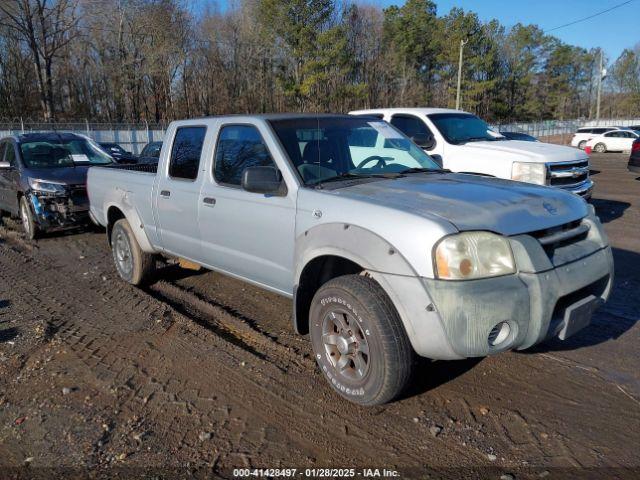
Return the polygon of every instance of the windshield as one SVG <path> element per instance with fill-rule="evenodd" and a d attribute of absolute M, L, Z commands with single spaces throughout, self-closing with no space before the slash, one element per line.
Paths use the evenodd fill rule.
<path fill-rule="evenodd" d="M 504 140 L 505 138 L 492 130 L 487 123 L 474 115 L 462 113 L 443 113 L 441 114 L 432 114 L 428 117 L 435 125 L 447 142 L 451 144 L 459 144 L 474 141 L 495 141 Z"/>
<path fill-rule="evenodd" d="M 108 164 L 112 163 L 112 159 L 102 150 L 85 139 L 79 138 L 66 140 L 64 139 L 56 140 L 28 141 L 20 144 L 22 159 L 26 167 L 31 168 L 49 168 L 72 167 L 78 164 L 88 164 L 95 165 Z"/>
<path fill-rule="evenodd" d="M 270 121 L 290 159 L 306 185 L 315 185 L 330 179 L 367 177 L 399 174 L 410 169 L 440 170 L 440 168 L 431 158 L 399 131 L 384 121 L 362 117 L 338 118 L 334 117 L 302 118 Z"/>

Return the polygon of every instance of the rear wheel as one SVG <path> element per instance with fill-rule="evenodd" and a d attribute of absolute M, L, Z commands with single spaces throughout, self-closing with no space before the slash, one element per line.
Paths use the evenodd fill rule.
<path fill-rule="evenodd" d="M 371 278 L 358 275 L 346 275 L 329 281 L 320 288 L 314 297 L 310 311 L 310 334 L 316 360 L 323 374 L 334 390 L 350 401 L 363 405 L 377 405 L 391 401 L 403 391 L 410 377 L 413 361 L 413 351 L 401 321 L 392 303 L 380 285 Z"/>
<path fill-rule="evenodd" d="M 595 145 L 594 150 L 595 152 L 600 153 L 605 153 L 607 150 L 606 145 L 603 143 L 599 143 Z"/>
<path fill-rule="evenodd" d="M 583 140 L 579 142 L 578 147 L 579 149 L 584 150 L 587 142 L 586 140 Z"/>
<path fill-rule="evenodd" d="M 111 244 L 114 261 L 117 270 L 122 279 L 133 285 L 139 285 L 145 283 L 151 276 L 155 268 L 157 258 L 153 255 L 145 252 L 141 249 L 129 224 L 126 219 L 120 219 L 114 224 L 111 235 Z"/>
<path fill-rule="evenodd" d="M 29 240 L 33 240 L 38 237 L 40 233 L 39 229 L 27 200 L 25 196 L 20 199 L 20 217 L 23 228 L 26 236 Z"/>

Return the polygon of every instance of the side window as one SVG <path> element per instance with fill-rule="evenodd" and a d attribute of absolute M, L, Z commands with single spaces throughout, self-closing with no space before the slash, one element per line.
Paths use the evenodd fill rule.
<path fill-rule="evenodd" d="M 430 137 L 434 136 L 430 130 L 422 120 L 416 117 L 408 115 L 393 115 L 390 122 L 394 126 L 406 135 L 411 138 L 419 136 L 422 137 L 426 136 Z"/>
<path fill-rule="evenodd" d="M 4 158 L 4 161 L 8 162 L 11 166 L 16 166 L 16 158 L 14 146 L 12 142 L 7 142 L 6 145 L 6 150 Z"/>
<path fill-rule="evenodd" d="M 190 180 L 195 180 L 198 175 L 201 154 L 207 127 L 182 127 L 177 129 L 172 148 L 169 166 L 169 177 Z"/>
<path fill-rule="evenodd" d="M 244 125 L 228 125 L 222 127 L 219 134 L 216 149 L 214 165 L 214 178 L 218 183 L 233 186 L 240 186 L 243 172 L 246 168 L 254 166 L 275 166 L 273 160 L 259 132 L 254 126 Z"/>

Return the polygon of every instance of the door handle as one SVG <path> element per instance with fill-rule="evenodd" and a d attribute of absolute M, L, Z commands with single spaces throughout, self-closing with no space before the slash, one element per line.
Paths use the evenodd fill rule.
<path fill-rule="evenodd" d="M 171 192 L 167 190 L 163 190 L 159 192 L 161 196 L 166 198 L 170 197 L 171 193 Z"/>
<path fill-rule="evenodd" d="M 216 199 L 211 197 L 206 197 L 203 199 L 203 203 L 207 206 L 215 206 L 216 202 Z"/>

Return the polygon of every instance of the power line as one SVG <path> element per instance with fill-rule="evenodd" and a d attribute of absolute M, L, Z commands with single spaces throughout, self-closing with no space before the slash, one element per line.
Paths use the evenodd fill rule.
<path fill-rule="evenodd" d="M 591 15 L 553 28 L 546 31 L 545 33 L 547 33 L 563 28 L 588 20 L 608 12 L 633 2 L 635 0 L 628 0 L 609 8 Z"/>

